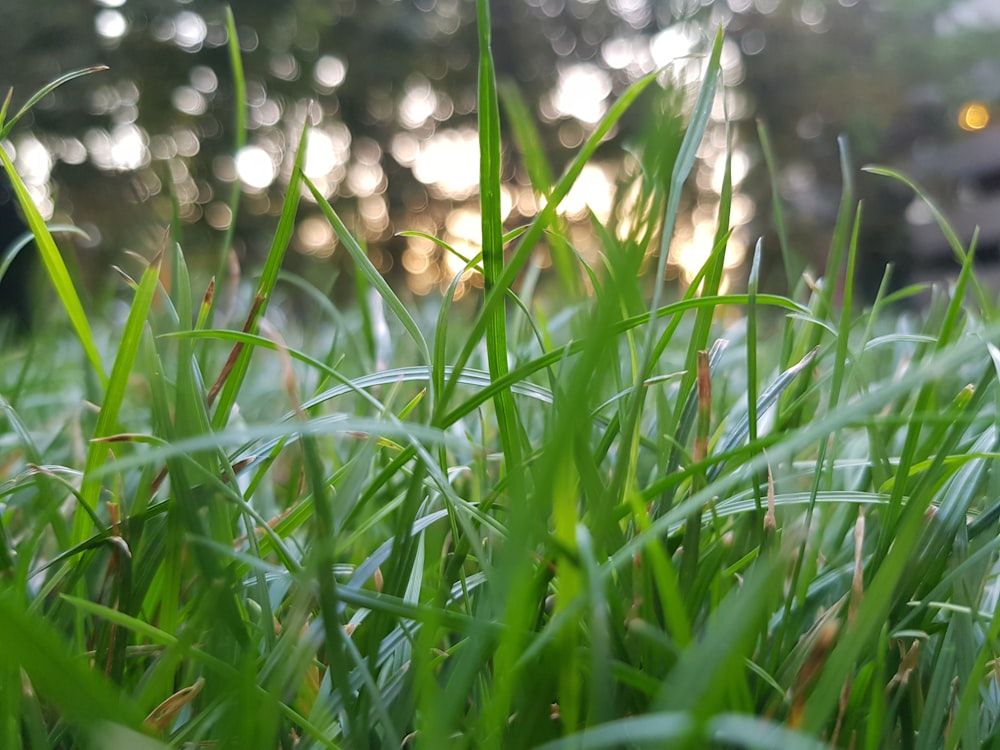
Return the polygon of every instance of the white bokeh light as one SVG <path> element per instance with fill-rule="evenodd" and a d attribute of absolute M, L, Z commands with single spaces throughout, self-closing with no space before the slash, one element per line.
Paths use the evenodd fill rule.
<path fill-rule="evenodd" d="M 420 150 L 414 161 L 412 169 L 415 177 L 423 184 L 436 186 L 446 197 L 463 198 L 475 193 L 479 183 L 479 150 L 478 135 L 473 128 L 460 128 L 441 131 L 420 145 Z"/>
<path fill-rule="evenodd" d="M 587 124 L 596 124 L 604 114 L 607 108 L 606 100 L 612 91 L 611 79 L 607 72 L 594 64 L 582 63 L 565 66 L 560 69 L 557 87 L 550 95 L 551 106 L 560 117 L 573 117 Z"/>
<path fill-rule="evenodd" d="M 128 23 L 124 15 L 119 11 L 106 9 L 98 12 L 95 17 L 95 29 L 98 35 L 106 39 L 116 40 L 121 38 L 128 32 Z"/>
<path fill-rule="evenodd" d="M 174 41 L 180 47 L 189 51 L 195 51 L 200 49 L 207 35 L 207 25 L 203 17 L 197 13 L 190 11 L 181 11 L 174 18 Z"/>
<path fill-rule="evenodd" d="M 408 129 L 413 129 L 419 127 L 432 117 L 438 105 L 438 96 L 427 80 L 421 76 L 411 76 L 406 85 L 406 91 L 399 105 L 399 116 L 401 124 Z"/>
<path fill-rule="evenodd" d="M 240 180 L 248 187 L 257 190 L 263 190 L 270 186 L 276 177 L 276 168 L 273 160 L 266 150 L 258 146 L 246 146 L 237 153 L 236 160 L 236 170 Z"/>
<path fill-rule="evenodd" d="M 602 223 L 607 220 L 610 215 L 614 191 L 613 181 L 605 169 L 596 163 L 587 163 L 570 191 L 560 204 L 559 212 L 580 220 L 586 216 L 588 207 Z"/>
<path fill-rule="evenodd" d="M 334 89 L 342 84 L 346 77 L 347 68 L 345 62 L 338 57 L 331 55 L 323 55 L 316 63 L 314 69 L 314 79 L 319 86 L 325 89 L 330 90 Z"/>

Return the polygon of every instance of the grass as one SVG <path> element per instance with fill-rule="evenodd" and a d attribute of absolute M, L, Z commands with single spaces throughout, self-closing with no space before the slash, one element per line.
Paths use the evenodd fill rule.
<path fill-rule="evenodd" d="M 721 35 L 707 61 L 704 82 L 685 119 L 674 105 L 646 145 L 629 218 L 592 226 L 603 247 L 599 267 L 588 267 L 565 238 L 556 208 L 605 135 L 656 77 L 643 78 L 622 95 L 561 177 L 553 179 L 515 92 L 503 92 L 518 120 L 515 135 L 544 205 L 530 225 L 505 234 L 499 220 L 500 111 L 489 46 L 488 3 L 479 0 L 482 256 L 468 261 L 484 273 L 486 293 L 473 321 L 455 322 L 451 286 L 437 309 L 408 306 L 386 285 L 330 204 L 296 168 L 271 249 L 239 330 L 214 328 L 214 294 L 191 288 L 177 226 L 159 254 L 126 283 L 132 301 L 126 321 L 112 324 L 81 305 L 54 242 L 5 159 L 71 331 L 0 355 L 0 580 L 0 746 L 37 748 L 686 747 L 970 748 L 997 743 L 1000 697 L 996 674 L 1000 499 L 996 309 L 973 273 L 973 255 L 939 217 L 963 270 L 951 289 L 936 289 L 922 312 L 900 314 L 892 304 L 918 290 L 886 291 L 862 312 L 851 301 L 859 220 L 845 147 L 843 202 L 827 269 L 783 297 L 759 290 L 759 247 L 745 292 L 720 294 L 732 185 L 726 178 L 714 251 L 687 294 L 675 299 L 658 281 L 650 293 L 640 271 L 651 262 L 661 280 L 665 254 L 720 74 Z M 302 194 L 316 200 L 354 262 L 366 310 L 342 314 L 320 300 L 312 324 L 276 332 L 266 313 L 277 290 L 304 286 L 279 272 Z M 555 317 L 533 296 L 526 261 L 547 236 L 555 249 L 565 306 Z"/>

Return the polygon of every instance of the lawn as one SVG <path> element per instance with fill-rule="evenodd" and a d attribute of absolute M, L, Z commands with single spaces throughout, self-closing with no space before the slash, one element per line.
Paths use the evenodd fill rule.
<path fill-rule="evenodd" d="M 977 283 L 972 256 L 939 217 L 962 271 L 948 288 L 890 290 L 889 274 L 872 304 L 853 299 L 860 219 L 846 143 L 843 196 L 826 268 L 790 277 L 787 296 L 759 291 L 760 245 L 744 291 L 720 293 L 729 230 L 731 180 L 723 185 L 714 252 L 684 294 L 663 282 L 668 244 L 720 80 L 721 33 L 706 61 L 702 88 L 654 148 L 633 185 L 634 209 L 625 222 L 592 226 L 603 247 L 599 263 L 588 265 L 566 241 L 557 207 L 601 142 L 657 75 L 639 80 L 617 100 L 562 176 L 548 184 L 531 168 L 543 206 L 530 225 L 504 230 L 500 205 L 500 105 L 489 46 L 488 2 L 479 0 L 482 254 L 466 262 L 483 275 L 485 291 L 469 319 L 456 314 L 455 283 L 436 303 L 406 303 L 388 286 L 337 213 L 299 168 L 294 170 L 267 259 L 238 289 L 194 288 L 176 225 L 157 256 L 120 274 L 127 317 L 85 308 L 51 236 L 2 149 L 0 156 L 23 205 L 64 323 L 0 352 L 0 745 L 4 748 L 547 748 L 968 748 L 993 745 L 1000 734 L 998 553 L 1000 520 L 997 423 L 1000 328 L 992 294 Z M 344 312 L 282 267 L 300 200 L 316 200 L 354 263 L 360 304 Z M 307 323 L 272 324 L 281 297 L 295 294 L 313 308 Z M 558 269 L 542 297 L 530 258 L 545 243 Z M 513 128 L 518 156 L 537 166 L 530 121 Z M 218 298 L 235 292 L 239 318 L 226 324 Z M 18 123 L 4 108 L 0 135 Z M 781 246 L 790 270 L 796 253 Z M 926 304 L 905 306 L 920 291 Z"/>

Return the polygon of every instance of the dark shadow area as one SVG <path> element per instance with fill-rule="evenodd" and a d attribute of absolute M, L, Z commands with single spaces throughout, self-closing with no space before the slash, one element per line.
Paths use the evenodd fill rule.
<path fill-rule="evenodd" d="M 37 304 L 33 293 L 36 288 L 35 258 L 33 242 L 21 247 L 16 256 L 9 260 L 16 247 L 29 230 L 21 216 L 8 178 L 3 174 L 0 178 L 0 268 L 6 267 L 6 271 L 0 279 L 0 337 L 4 328 L 16 335 L 24 335 L 31 331 Z"/>

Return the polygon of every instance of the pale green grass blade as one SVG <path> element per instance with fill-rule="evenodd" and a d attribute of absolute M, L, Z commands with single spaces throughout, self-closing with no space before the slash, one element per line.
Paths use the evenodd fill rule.
<path fill-rule="evenodd" d="M 695 724 L 686 712 L 677 712 L 655 712 L 642 716 L 615 720 L 539 746 L 535 750 L 608 750 L 621 747 L 624 742 L 631 747 L 664 747 L 692 736 Z"/>
<path fill-rule="evenodd" d="M 357 378 L 350 378 L 335 369 L 299 350 L 289 347 L 283 347 L 283 351 L 293 359 L 303 363 L 330 379 L 337 381 L 340 385 L 325 390 L 303 403 L 302 408 L 307 409 L 341 395 L 353 393 L 362 398 L 379 412 L 385 411 L 385 405 L 375 397 L 368 393 L 367 389 L 383 385 L 390 385 L 400 380 L 413 381 L 426 379 L 426 367 L 393 369 Z M 179 331 L 174 333 L 164 334 L 164 338 L 216 339 L 241 343 L 249 347 L 274 352 L 278 352 L 278 345 L 270 339 L 254 334 L 238 331 L 215 329 L 194 331 Z"/>
<path fill-rule="evenodd" d="M 693 741 L 724 743 L 726 747 L 772 750 L 779 747 L 788 750 L 824 750 L 829 745 L 775 723 L 751 716 L 732 714 L 721 714 L 712 719 L 700 737 L 688 714 L 681 712 L 652 712 L 645 715 L 616 720 L 587 729 L 582 732 L 538 746 L 537 750 L 608 750 L 622 746 L 658 748 L 689 745 Z"/>
<path fill-rule="evenodd" d="M 433 358 L 431 362 L 431 373 L 433 392 L 440 393 L 444 390 L 446 374 L 447 348 L 449 342 L 450 320 L 454 301 L 454 297 L 464 271 L 476 266 L 476 259 L 470 259 L 466 263 L 462 273 L 456 274 L 445 293 L 442 300 L 435 327 L 433 346 Z"/>
<path fill-rule="evenodd" d="M 786 277 L 787 290 L 789 294 L 793 292 L 801 272 L 801 263 L 796 262 L 787 234 L 782 205 L 783 199 L 779 190 L 779 174 L 767 127 L 762 121 L 758 121 L 757 129 L 761 147 L 771 184 L 771 197 L 772 209 L 782 260 L 782 264 Z"/>
<path fill-rule="evenodd" d="M 722 713 L 710 720 L 705 734 L 716 742 L 724 743 L 725 746 L 762 750 L 771 750 L 776 747 L 785 750 L 824 750 L 829 747 L 828 743 L 795 731 L 775 722 L 759 717 L 746 715 Z"/>
<path fill-rule="evenodd" d="M 758 416 L 762 413 L 757 404 L 757 396 L 759 384 L 758 359 L 758 320 L 756 299 L 759 287 L 762 238 L 755 245 L 748 281 L 747 330 L 746 343 L 747 383 L 747 433 L 750 444 L 755 443 L 758 438 Z M 763 535 L 764 512 L 762 502 L 762 494 L 759 474 L 754 474 L 752 478 L 756 513 L 755 523 Z M 723 446 L 722 453 L 726 450 Z"/>
<path fill-rule="evenodd" d="M 959 263 L 964 265 L 967 259 L 967 251 L 957 234 L 939 207 L 919 185 L 901 172 L 888 167 L 870 165 L 864 167 L 864 171 L 883 176 L 899 181 L 911 189 L 929 209 Z M 973 278 L 971 282 L 981 314 L 985 316 L 987 320 L 991 320 L 992 305 L 989 299 L 989 295 L 977 279 Z"/>
<path fill-rule="evenodd" d="M 851 240 L 852 228 L 852 217 L 856 214 L 854 177 L 855 171 L 847 138 L 843 135 L 838 138 L 841 170 L 842 188 L 837 217 L 830 245 L 825 272 L 825 282 L 820 295 L 821 300 L 820 317 L 827 317 L 832 307 L 832 301 L 839 281 L 838 276 Z"/>
<path fill-rule="evenodd" d="M 0 279 L 1 281 L 16 258 L 34 239 L 34 235 L 30 232 L 25 232 L 16 240 L 6 248 L 0 248 L 0 251 L 7 251 L 0 262 Z M 90 239 L 89 235 L 81 229 L 72 225 L 52 224 L 54 225 L 47 225 L 48 229 L 51 234 L 62 233 L 72 233 L 86 240 Z"/>
<path fill-rule="evenodd" d="M 662 297 L 670 243 L 673 239 L 682 190 L 694 164 L 714 102 L 716 87 L 721 74 L 721 58 L 724 35 L 721 26 L 716 34 L 701 87 L 676 159 L 671 172 L 669 189 L 661 234 L 661 245 L 656 268 L 656 278 L 652 303 L 653 310 L 659 308 Z M 650 343 L 655 333 L 650 328 L 649 337 Z M 706 289 L 709 295 L 716 290 Z M 723 232 L 729 228 L 719 226 Z"/>
<path fill-rule="evenodd" d="M 93 472 L 107 462 L 108 446 L 96 440 L 118 433 L 119 414 L 132 373 L 149 312 L 157 289 L 162 255 L 157 255 L 144 271 L 137 289 L 123 330 L 110 377 L 107 381 L 99 415 L 88 450 L 80 490 L 80 502 L 92 512 L 97 510 L 102 487 L 100 479 L 93 477 Z M 74 525 L 73 537 L 76 542 L 82 542 L 94 529 L 89 514 L 77 513 Z"/>

